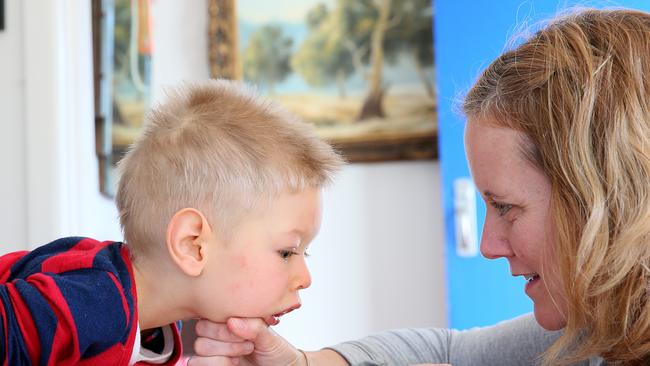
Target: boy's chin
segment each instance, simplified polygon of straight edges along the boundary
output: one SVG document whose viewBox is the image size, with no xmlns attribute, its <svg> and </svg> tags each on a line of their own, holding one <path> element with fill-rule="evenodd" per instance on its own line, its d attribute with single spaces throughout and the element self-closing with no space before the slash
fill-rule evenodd
<svg viewBox="0 0 650 366">
<path fill-rule="evenodd" d="M 254 316 L 232 315 L 217 315 L 219 316 L 203 317 L 197 317 L 197 319 L 205 319 L 215 323 L 221 323 L 225 324 L 229 319 L 234 318 L 258 318 L 264 321 L 267 325 L 271 326 L 276 325 L 280 322 L 280 317 L 271 315 L 267 316 Z"/>
<path fill-rule="evenodd" d="M 202 315 L 198 315 L 194 318 L 198 320 L 203 319 L 216 323 L 226 323 L 227 319 L 231 317 L 226 315 L 220 314 L 204 314 Z"/>
</svg>

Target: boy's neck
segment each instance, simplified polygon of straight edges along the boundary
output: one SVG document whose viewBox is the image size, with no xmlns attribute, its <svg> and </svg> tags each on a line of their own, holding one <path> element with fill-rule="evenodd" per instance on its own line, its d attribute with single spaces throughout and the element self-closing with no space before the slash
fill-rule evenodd
<svg viewBox="0 0 650 366">
<path fill-rule="evenodd" d="M 180 300 L 188 298 L 184 291 L 185 286 L 177 282 L 177 276 L 173 275 L 173 270 L 169 271 L 165 270 L 164 266 L 159 263 L 153 264 L 149 261 L 140 260 L 133 263 L 133 269 L 136 285 L 138 316 L 138 320 L 141 330 L 151 329 L 170 324 L 176 321 L 192 317 L 189 311 L 184 310 L 183 304 L 176 303 Z"/>
</svg>

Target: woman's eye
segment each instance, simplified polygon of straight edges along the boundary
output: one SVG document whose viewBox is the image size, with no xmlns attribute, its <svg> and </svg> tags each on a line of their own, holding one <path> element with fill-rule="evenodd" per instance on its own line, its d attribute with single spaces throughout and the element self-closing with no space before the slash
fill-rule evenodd
<svg viewBox="0 0 650 366">
<path fill-rule="evenodd" d="M 499 216 L 503 216 L 507 214 L 510 210 L 512 207 L 512 205 L 510 204 L 505 204 L 494 202 L 493 201 L 492 205 L 497 211 L 499 215 Z"/>
</svg>

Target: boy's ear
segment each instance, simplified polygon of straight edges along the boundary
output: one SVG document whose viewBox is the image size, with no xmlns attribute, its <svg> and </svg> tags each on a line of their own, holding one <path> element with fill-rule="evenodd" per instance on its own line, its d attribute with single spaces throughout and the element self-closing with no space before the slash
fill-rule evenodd
<svg viewBox="0 0 650 366">
<path fill-rule="evenodd" d="M 205 216 L 198 210 L 191 208 L 184 208 L 175 213 L 167 226 L 166 245 L 169 253 L 172 259 L 181 270 L 188 275 L 193 276 L 197 276 L 201 274 L 206 264 L 206 252 L 208 245 L 208 241 L 211 236 L 211 228 Z"/>
</svg>

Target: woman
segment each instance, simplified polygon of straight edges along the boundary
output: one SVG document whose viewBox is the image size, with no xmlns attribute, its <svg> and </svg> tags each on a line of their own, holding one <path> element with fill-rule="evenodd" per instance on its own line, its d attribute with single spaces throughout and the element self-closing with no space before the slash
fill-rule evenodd
<svg viewBox="0 0 650 366">
<path fill-rule="evenodd" d="M 365 361 L 395 365 L 429 362 L 449 362 L 455 365 L 528 365 L 543 351 L 542 364 L 650 365 L 650 107 L 650 14 L 629 10 L 583 10 L 555 20 L 512 51 L 505 52 L 487 68 L 467 95 L 463 108 L 468 119 L 465 141 L 469 164 L 476 185 L 488 207 L 481 243 L 481 253 L 489 259 L 506 257 L 513 275 L 523 275 L 528 281 L 525 291 L 534 302 L 534 319 L 546 331 L 563 330 L 560 334 L 541 331 L 529 316 L 491 327 L 465 333 L 438 329 L 410 329 L 384 333 L 317 352 L 301 353 L 254 319 L 231 319 L 227 326 L 200 321 L 196 349 L 198 356 L 252 354 L 240 361 L 245 364 L 347 365 Z M 229 364 L 233 359 L 217 357 L 192 359 L 190 365 Z"/>
</svg>

